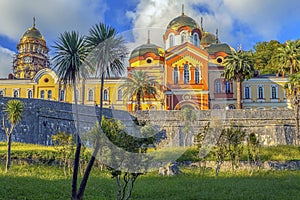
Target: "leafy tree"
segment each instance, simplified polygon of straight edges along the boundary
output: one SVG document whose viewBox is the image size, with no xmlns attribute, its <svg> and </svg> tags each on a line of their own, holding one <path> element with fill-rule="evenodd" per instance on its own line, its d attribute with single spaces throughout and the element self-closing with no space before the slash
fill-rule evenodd
<svg viewBox="0 0 300 200">
<path fill-rule="evenodd" d="M 100 97 L 100 109 L 99 124 L 101 124 L 103 111 L 103 99 L 104 79 L 107 77 L 122 75 L 125 70 L 123 60 L 127 54 L 127 48 L 125 47 L 123 38 L 121 36 L 117 36 L 115 29 L 110 26 L 101 23 L 95 25 L 91 28 L 87 37 L 87 45 L 90 52 L 87 60 L 91 66 L 94 66 L 93 71 L 92 71 L 95 76 L 99 76 L 101 78 Z M 82 199 L 83 197 L 87 182 L 94 163 L 95 162 L 95 158 L 100 147 L 100 143 L 97 139 L 95 148 L 91 158 L 87 166 L 77 194 L 77 199 Z"/>
<path fill-rule="evenodd" d="M 132 101 L 136 100 L 137 104 L 137 109 L 139 110 L 143 109 L 141 107 L 141 100 L 144 101 L 146 97 L 147 98 L 156 98 L 157 94 L 156 82 L 154 78 L 147 75 L 147 73 L 141 70 L 135 70 L 131 71 L 126 81 L 121 87 L 126 89 L 124 91 L 124 96 L 129 97 Z"/>
<path fill-rule="evenodd" d="M 274 59 L 274 55 L 277 55 L 278 49 L 278 48 L 282 46 L 279 42 L 275 40 L 271 40 L 270 42 L 261 42 L 257 43 L 254 47 L 254 51 L 255 50 L 253 55 L 254 57 L 254 68 L 260 72 L 262 74 L 272 74 L 280 72 L 280 68 L 276 64 L 272 62 Z"/>
<path fill-rule="evenodd" d="M 143 130 L 140 131 L 144 137 L 135 137 L 125 132 L 125 128 L 123 124 L 119 121 L 114 119 L 108 119 L 103 117 L 102 122 L 101 129 L 98 122 L 95 127 L 83 137 L 83 140 L 89 141 L 92 145 L 90 146 L 95 146 L 100 139 L 102 145 L 99 150 L 99 155 L 98 155 L 100 159 L 110 172 L 112 176 L 116 181 L 117 195 L 117 200 L 130 199 L 134 186 L 136 180 L 143 173 L 131 171 L 130 169 L 135 167 L 136 164 L 138 166 L 147 160 L 137 160 L 138 156 L 134 156 L 134 160 L 126 162 L 130 163 L 130 167 L 124 164 L 124 160 L 130 159 L 130 157 L 123 154 L 129 152 L 135 154 L 142 154 L 147 152 L 148 146 L 154 143 L 153 129 L 149 126 L 145 126 Z M 123 166 L 120 168 L 115 167 L 121 165 Z M 109 142 L 105 141 L 108 140 Z"/>
<path fill-rule="evenodd" d="M 70 134 L 66 134 L 66 132 L 59 132 L 56 134 L 51 136 L 53 142 L 56 149 L 57 149 L 60 156 L 60 158 L 63 164 L 62 163 L 64 174 L 66 177 L 67 175 L 67 168 L 71 169 L 71 159 L 74 152 L 74 147 L 73 136 Z"/>
<path fill-rule="evenodd" d="M 226 136 L 226 130 L 224 129 L 222 129 L 216 144 L 213 151 L 213 154 L 216 158 L 216 166 L 215 173 L 217 177 L 218 175 L 222 165 L 223 164 L 225 160 L 228 155 L 227 144 L 228 144 L 228 140 Z"/>
<path fill-rule="evenodd" d="M 242 108 L 241 101 L 241 91 L 242 93 L 241 86 L 242 82 L 246 79 L 248 79 L 252 77 L 254 73 L 254 68 L 252 55 L 251 54 L 247 52 L 241 51 L 235 52 L 237 51 L 232 51 L 232 54 L 228 55 L 225 59 L 224 64 L 225 68 L 223 74 L 226 80 L 235 80 L 237 84 L 237 109 L 241 109 Z"/>
<path fill-rule="evenodd" d="M 243 141 L 245 140 L 246 132 L 242 130 L 241 129 L 240 127 L 233 124 L 231 124 L 230 128 L 225 129 L 226 137 L 227 137 L 228 145 L 227 149 L 232 163 L 232 171 L 235 171 L 236 168 L 238 168 L 241 155 L 242 155 L 243 149 Z"/>
<path fill-rule="evenodd" d="M 287 97 L 289 98 L 292 105 L 294 109 L 294 114 L 296 125 L 295 132 L 296 134 L 295 143 L 298 147 L 299 143 L 299 113 L 300 95 L 300 73 L 296 73 L 289 76 L 289 81 L 285 86 Z"/>
<path fill-rule="evenodd" d="M 247 143 L 248 159 L 248 164 L 250 165 L 250 169 L 249 174 L 252 175 L 253 171 L 253 164 L 255 165 L 259 164 L 257 162 L 259 161 L 260 153 L 260 146 L 258 138 L 257 138 L 255 133 L 252 133 L 248 135 L 247 139 Z"/>
<path fill-rule="evenodd" d="M 295 71 L 296 73 L 300 71 L 300 40 L 293 41 L 289 40 L 282 46 L 278 47 L 278 50 L 276 55 L 274 58 L 276 64 L 282 68 L 282 70 L 286 70 L 285 71 L 289 70 L 289 74 L 292 75 Z"/>
<path fill-rule="evenodd" d="M 88 68 L 84 68 L 85 60 L 89 52 L 85 44 L 85 38 L 77 32 L 74 31 L 70 32 L 64 32 L 55 43 L 54 48 L 55 50 L 53 60 L 54 66 L 60 79 L 64 85 L 72 85 L 73 87 L 75 105 L 76 119 L 76 130 L 75 134 L 76 142 L 76 149 L 74 161 L 74 166 L 72 182 L 72 199 L 74 200 L 78 198 L 76 196 L 77 192 L 77 181 L 79 165 L 81 147 L 81 143 L 78 130 L 79 128 L 78 103 L 78 97 L 76 91 L 76 87 L 78 82 L 80 78 L 85 79 L 87 74 L 85 70 L 89 70 Z"/>
<path fill-rule="evenodd" d="M 6 125 L 4 117 L 3 118 L 3 127 L 5 131 L 7 139 L 7 148 L 6 167 L 6 172 L 8 172 L 10 168 L 11 162 L 11 136 L 14 128 L 16 124 L 17 124 L 21 121 L 24 108 L 24 106 L 22 102 L 18 100 L 9 100 L 4 106 L 3 110 L 6 115 L 6 119 L 9 123 L 9 125 Z"/>
</svg>

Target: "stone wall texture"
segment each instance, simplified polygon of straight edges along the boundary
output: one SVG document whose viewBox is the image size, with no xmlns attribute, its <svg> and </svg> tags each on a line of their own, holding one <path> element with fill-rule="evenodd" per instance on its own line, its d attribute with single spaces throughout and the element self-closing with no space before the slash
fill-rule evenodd
<svg viewBox="0 0 300 200">
<path fill-rule="evenodd" d="M 248 133 L 256 133 L 262 145 L 278 145 L 293 144 L 295 139 L 295 125 L 294 114 L 292 110 L 208 110 L 206 111 L 193 111 L 195 117 L 192 121 L 186 122 L 182 116 L 182 111 L 141 111 L 133 114 L 138 120 L 149 121 L 160 129 L 165 130 L 167 137 L 171 140 L 170 145 L 182 146 L 191 144 L 193 140 L 193 135 L 201 131 L 205 125 L 209 122 L 213 125 L 220 125 L 227 128 L 231 123 L 237 124 Z M 12 137 L 14 141 L 29 143 L 48 145 L 52 145 L 51 136 L 59 131 L 64 131 L 71 134 L 75 132 L 75 106 L 71 104 L 60 102 L 35 99 L 20 99 L 24 104 L 25 107 L 23 121 L 15 127 Z M 81 131 L 86 131 L 93 127 L 99 115 L 99 108 L 97 107 L 78 105 L 80 128 Z M 122 119 L 126 125 L 131 126 L 133 117 L 126 112 L 108 109 L 104 109 L 104 116 L 111 118 L 115 118 Z M 7 140 L 1 123 L 0 134 L 0 141 Z M 3 106 L 10 98 L 4 97 L 0 97 L 0 106 Z M 184 134 L 182 130 L 185 125 L 189 126 L 188 133 Z M 1 108 L 0 115 L 1 122 L 4 114 Z"/>
</svg>

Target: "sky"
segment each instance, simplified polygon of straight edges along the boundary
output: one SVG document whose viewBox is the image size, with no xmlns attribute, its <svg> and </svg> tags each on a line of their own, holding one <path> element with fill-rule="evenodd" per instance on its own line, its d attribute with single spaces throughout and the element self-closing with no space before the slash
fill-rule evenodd
<svg viewBox="0 0 300 200">
<path fill-rule="evenodd" d="M 228 44 L 236 49 L 240 44 L 244 50 L 252 49 L 257 42 L 277 40 L 283 43 L 288 40 L 300 39 L 300 14 L 298 10 L 300 6 L 300 0 L 188 0 L 50 0 L 0 0 L 0 78 L 6 77 L 11 72 L 12 61 L 13 55 L 17 53 L 16 47 L 25 31 L 32 26 L 34 16 L 36 19 L 36 26 L 44 36 L 50 51 L 49 53 L 50 59 L 54 52 L 52 47 L 57 40 L 60 33 L 74 30 L 84 35 L 88 33 L 89 29 L 94 25 L 100 22 L 103 22 L 112 26 L 129 41 L 128 46 L 130 50 L 137 46 L 146 42 L 148 29 L 150 31 L 151 42 L 163 47 L 162 35 L 163 35 L 169 22 L 173 19 L 181 14 L 182 4 L 184 4 L 184 8 L 185 15 L 191 17 L 200 24 L 201 17 L 203 17 L 203 28 L 207 31 L 214 33 L 219 29 L 219 37 L 221 41 Z"/>
</svg>

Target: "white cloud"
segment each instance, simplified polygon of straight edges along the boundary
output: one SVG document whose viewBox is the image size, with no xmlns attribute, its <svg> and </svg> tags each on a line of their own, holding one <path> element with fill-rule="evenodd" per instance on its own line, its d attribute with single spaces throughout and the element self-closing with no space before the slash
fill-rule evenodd
<svg viewBox="0 0 300 200">
<path fill-rule="evenodd" d="M 18 41 L 25 31 L 32 26 L 32 18 L 36 17 L 36 25 L 46 39 L 46 40 L 51 42 L 56 39 L 59 33 L 70 30 L 77 30 L 85 34 L 91 26 L 100 21 L 103 20 L 103 14 L 107 8 L 103 0 L 50 0 L 0 0 L 0 11 L 1 15 L 0 22 L 0 34 L 6 36 L 15 41 Z"/>
<path fill-rule="evenodd" d="M 134 28 L 138 28 L 159 27 L 165 30 L 169 22 L 174 18 L 180 15 L 181 11 L 181 4 L 185 3 L 185 14 L 193 18 L 199 23 L 202 16 L 204 19 L 204 29 L 214 33 L 217 28 L 219 29 L 220 37 L 221 41 L 226 42 L 235 47 L 240 43 L 247 48 L 251 48 L 258 41 L 275 39 L 280 40 L 295 39 L 293 38 L 280 38 L 280 33 L 284 32 L 286 28 L 300 22 L 300 16 L 297 9 L 300 7 L 300 0 L 294 0 L 287 1 L 283 0 L 263 0 L 204 0 L 163 0 L 140 0 L 135 11 L 128 11 L 126 16 L 132 19 Z M 136 31 L 137 41 L 146 34 Z M 162 38 L 156 37 L 155 40 L 162 42 Z"/>
<path fill-rule="evenodd" d="M 8 49 L 1 46 L 0 47 L 0 78 L 7 78 L 9 73 L 13 72 L 12 71 L 12 62 L 14 54 L 14 52 Z"/>
</svg>

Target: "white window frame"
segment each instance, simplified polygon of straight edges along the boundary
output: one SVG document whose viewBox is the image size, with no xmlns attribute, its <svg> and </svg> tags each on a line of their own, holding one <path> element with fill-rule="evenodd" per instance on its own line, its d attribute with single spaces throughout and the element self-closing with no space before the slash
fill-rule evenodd
<svg viewBox="0 0 300 200">
<path fill-rule="evenodd" d="M 88 89 L 87 101 L 88 100 L 90 102 L 95 100 L 94 89 Z"/>
<path fill-rule="evenodd" d="M 27 98 L 29 99 L 33 98 L 33 90 L 32 89 L 28 89 L 27 92 Z M 30 98 L 29 92 L 31 92 L 31 96 Z"/>
<path fill-rule="evenodd" d="M 17 98 L 21 97 L 20 96 L 20 89 L 13 89 L 13 92 L 12 97 Z M 17 94 L 15 97 L 15 92 L 17 92 Z"/>
</svg>

